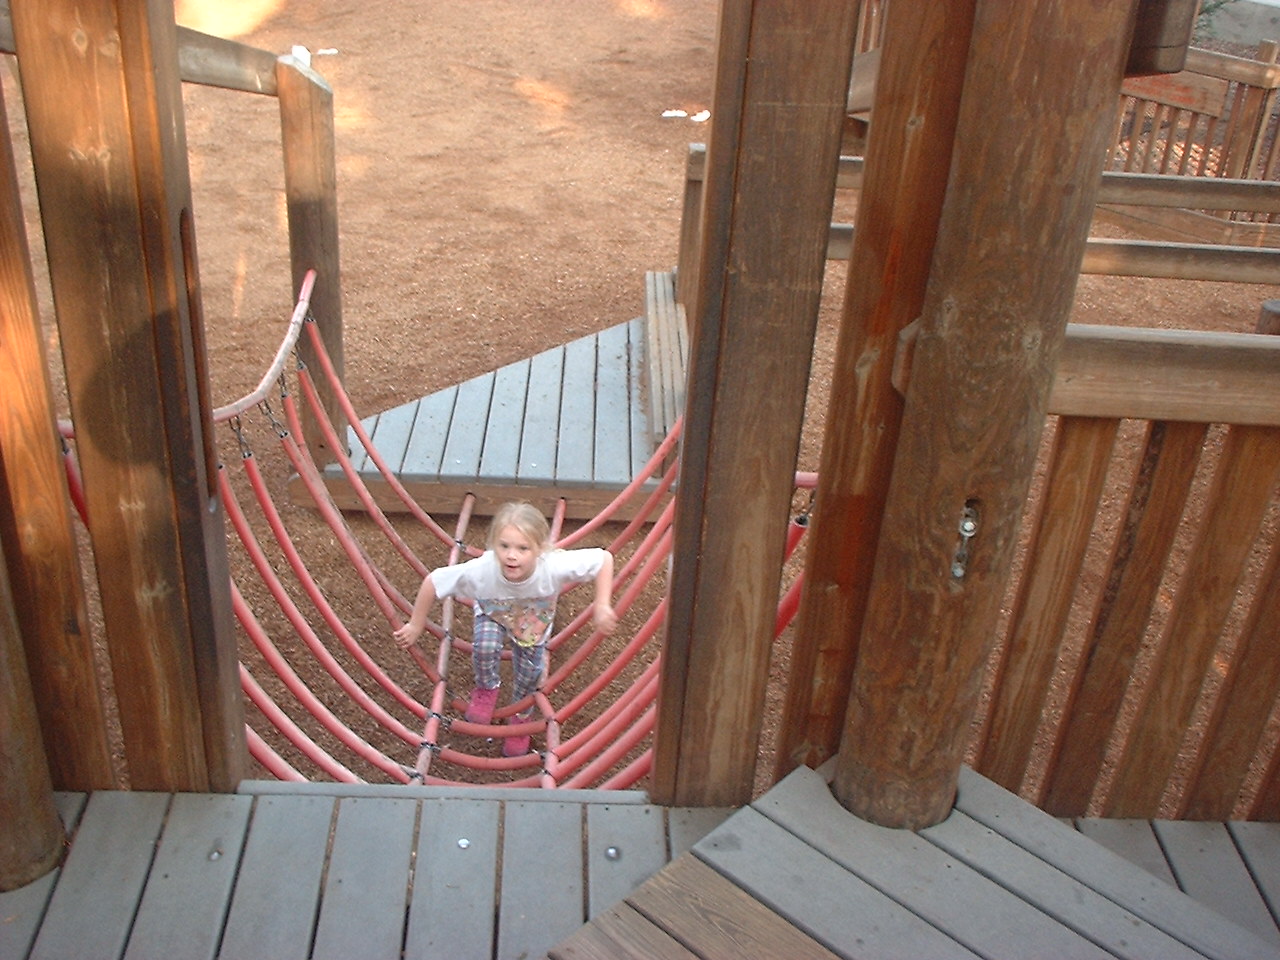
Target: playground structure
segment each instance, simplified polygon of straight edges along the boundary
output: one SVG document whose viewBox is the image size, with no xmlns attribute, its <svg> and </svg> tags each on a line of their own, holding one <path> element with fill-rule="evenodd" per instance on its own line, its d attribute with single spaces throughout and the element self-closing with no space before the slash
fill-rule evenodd
<svg viewBox="0 0 1280 960">
<path fill-rule="evenodd" d="M 1155 570 L 1164 566 L 1159 541 L 1170 536 L 1168 515 L 1180 512 L 1180 490 L 1188 479 L 1168 476 L 1173 467 L 1187 468 L 1203 445 L 1203 423 L 1229 424 L 1194 556 L 1171 617 L 1175 627 L 1153 670 L 1157 690 L 1145 698 L 1158 705 L 1138 727 L 1132 743 L 1155 746 L 1128 766 L 1130 786 L 1112 793 L 1108 812 L 1150 815 L 1153 790 L 1163 794 L 1172 756 L 1167 731 L 1184 729 L 1217 647 L 1219 625 L 1232 605 L 1246 560 L 1241 551 L 1252 542 L 1274 490 L 1277 468 L 1275 445 L 1275 350 L 1265 337 L 1213 335 L 1168 336 L 1116 331 L 1083 331 L 1047 326 L 1033 336 L 1022 330 L 1008 351 L 983 323 L 1009 334 L 1008 306 L 978 321 L 956 322 L 957 331 L 923 322 L 912 328 L 909 321 L 952 307 L 935 291 L 924 308 L 898 288 L 899 297 L 882 299 L 879 314 L 856 298 L 874 296 L 873 290 L 851 295 L 849 316 L 869 310 L 883 326 L 850 323 L 845 356 L 855 370 L 870 348 L 864 338 L 881 337 L 888 346 L 874 351 L 882 360 L 870 372 L 878 407 L 862 406 L 870 395 L 866 389 L 838 394 L 828 421 L 828 454 L 823 466 L 819 503 L 809 570 L 810 592 L 802 608 L 797 663 L 783 736 L 790 742 L 784 763 L 836 759 L 835 787 L 842 802 L 876 821 L 921 825 L 950 807 L 967 732 L 963 727 L 977 700 L 975 679 L 985 661 L 997 602 L 1013 552 L 1014 530 L 1030 477 L 1044 413 L 1057 414 L 1055 466 L 1045 485 L 1033 561 L 1015 608 L 1015 639 L 1004 653 L 990 722 L 1001 734 L 987 736 L 978 767 L 1006 784 L 1025 777 L 1026 741 L 1041 719 L 1046 672 L 1057 658 L 1051 637 L 1062 635 L 1059 625 L 1072 601 L 1059 587 L 1073 584 L 1091 524 L 1089 505 L 1096 502 L 1119 421 L 1139 418 L 1154 421 L 1138 476 L 1143 477 L 1125 535 L 1130 552 L 1119 551 L 1108 578 L 1116 589 L 1107 593 L 1109 616 L 1099 618 L 1089 664 L 1110 673 L 1082 672 L 1077 689 L 1081 698 L 1112 700 L 1128 681 L 1136 628 L 1120 629 L 1150 604 Z M 752 771 L 763 670 L 777 607 L 777 562 L 786 547 L 785 514 L 793 494 L 795 401 L 807 372 L 803 334 L 777 356 L 760 357 L 750 344 L 769 329 L 750 326 L 783 313 L 802 325 L 813 303 L 814 281 L 831 246 L 831 188 L 836 176 L 836 148 L 845 107 L 840 51 L 850 49 L 849 36 L 833 30 L 823 40 L 827 56 L 811 53 L 817 36 L 783 38 L 784 31 L 771 32 L 767 18 L 751 26 L 749 38 L 786 62 L 789 42 L 820 66 L 808 80 L 827 90 L 823 123 L 793 115 L 786 92 L 793 79 L 784 74 L 761 77 L 724 70 L 718 78 L 717 113 L 730 118 L 718 129 L 705 175 L 695 259 L 681 262 L 679 280 L 695 279 L 680 301 L 693 321 L 690 383 L 698 385 L 688 396 L 680 482 L 685 514 L 677 514 L 667 646 L 651 794 L 666 803 L 735 804 L 744 802 Z M 955 226 L 946 229 L 946 216 L 960 218 L 969 240 L 981 240 L 981 259 L 1017 258 L 1016 238 L 996 239 L 1010 215 L 970 199 L 963 212 L 944 215 L 943 190 L 936 173 L 938 155 L 892 157 L 892 137 L 870 143 L 862 188 L 875 212 L 861 212 L 851 266 L 893 284 L 912 284 L 917 301 L 925 296 L 929 257 L 938 258 L 963 293 L 967 259 L 954 246 L 948 261 L 946 242 L 958 243 Z M 1248 813 L 1260 819 L 1276 819 L 1277 758 L 1260 739 L 1277 687 L 1264 651 L 1275 628 L 1275 606 L 1264 601 L 1274 591 L 1276 548 L 1259 579 L 1233 665 L 1226 669 L 1226 683 L 1248 688 L 1245 694 L 1220 699 L 1226 712 L 1212 721 L 1207 741 L 1255 748 L 1246 756 L 1225 749 L 1200 756 L 1226 760 L 1232 768 L 1201 777 L 1178 804 L 1212 819 L 1229 816 L 1239 803 L 1241 772 L 1262 767 Z M 237 779 L 237 711 L 228 698 L 226 650 L 218 646 L 219 616 L 208 619 L 215 636 L 192 638 L 189 660 L 173 665 L 198 707 L 178 732 L 158 727 L 154 754 L 139 754 L 137 783 L 159 789 L 226 789 Z M 908 47 L 888 44 L 882 52 L 878 88 L 895 92 L 876 101 L 876 124 L 896 129 L 903 87 L 917 84 L 931 110 L 953 111 L 950 129 L 958 132 L 953 158 L 951 140 L 930 147 L 945 153 L 968 177 L 960 182 L 981 183 L 984 158 L 981 122 L 964 123 L 960 90 L 975 103 L 983 101 L 982 79 L 976 74 L 963 83 L 958 80 L 967 56 L 996 55 L 990 46 L 969 52 L 947 46 L 950 56 L 910 82 Z M 195 380 L 177 392 L 189 405 L 165 417 L 173 422 L 171 458 L 193 462 L 198 482 L 188 491 L 175 479 L 170 494 L 195 495 L 204 502 L 195 509 L 181 504 L 170 512 L 188 519 L 187 535 L 203 534 L 204 559 L 188 545 L 176 553 L 189 569 L 190 593 L 199 594 L 202 582 L 213 592 L 223 562 L 220 540 L 205 530 L 208 503 L 215 502 L 210 464 L 200 471 L 204 418 L 200 413 L 197 349 L 186 338 L 192 328 L 178 331 L 179 354 L 194 358 L 186 372 Z M 1084 236 L 1094 197 L 1035 193 L 1038 178 L 1029 175 L 1008 204 L 1046 211 L 1046 221 L 1071 224 L 1072 232 L 1060 262 L 1033 271 L 1022 261 L 1024 277 L 1005 281 L 1011 304 L 1051 302 L 1065 325 L 1062 288 L 1072 285 L 1080 257 L 1089 262 Z M 875 425 L 871 415 L 883 416 L 884 404 L 899 407 L 874 433 L 920 439 L 916 463 L 899 458 L 894 486 L 888 486 L 888 470 L 878 472 L 883 507 L 853 506 L 847 488 L 854 474 L 839 458 L 851 435 Z M 764 130 L 795 123 L 816 156 L 831 156 L 830 169 L 808 169 L 780 184 L 776 167 L 754 160 L 748 144 Z M 1274 267 L 1266 252 L 1187 250 L 1168 246 L 1150 255 L 1181 274 L 1238 276 L 1241 261 L 1255 262 L 1258 279 L 1274 282 Z M 854 646 L 837 628 L 825 633 L 812 625 L 825 623 L 852 632 L 863 621 L 889 634 L 941 635 L 950 645 L 913 663 L 877 647 L 878 631 L 870 632 L 854 663 Z M 909 242 L 903 240 L 904 215 L 884 217 L 881 198 L 901 197 L 904 182 L 930 185 L 933 208 L 912 191 L 909 219 L 913 234 L 932 209 L 942 225 Z M 946 571 L 940 587 L 905 600 L 884 584 L 920 584 L 913 559 L 919 553 L 933 557 L 922 569 Z M 915 256 L 914 267 L 896 259 L 892 276 L 866 260 L 882 254 L 877 229 L 908 245 L 894 256 Z M 1064 740 L 1063 751 L 1101 743 L 1116 715 L 1114 710 L 1101 721 L 1091 712 L 1081 740 Z M 765 205 L 782 204 L 798 212 L 793 222 L 775 227 L 783 236 L 763 235 L 742 225 L 769 222 Z M 738 582 L 722 582 L 730 551 L 741 551 L 744 542 L 758 549 Z M 956 26 L 951 12 L 897 22 L 902 34 Z M 1097 780 L 1086 774 L 1084 782 L 1067 785 L 1078 799 L 1055 801 L 1066 816 L 1081 812 L 1078 795 L 1093 796 Z M 1152 372 L 1143 382 L 1179 385 L 1167 397 L 1133 389 L 1135 364 Z M 1080 107 L 1054 100 L 1055 110 L 1100 110 L 1116 90 L 1095 89 Z M 777 277 L 765 287 L 737 286 L 727 278 L 747 276 L 764 262 Z M 1107 184 L 1081 145 L 1078 174 L 1067 182 Z M 731 18 L 722 27 L 722 58 L 737 40 L 747 44 L 746 25 Z M 1080 41 L 1098 43 L 1116 56 L 1117 23 L 1107 23 Z M 1253 190 L 1230 181 L 1220 194 L 1209 183 L 1192 189 L 1206 191 L 1207 209 L 1225 209 L 1225 190 Z M 1184 185 L 1136 178 L 1123 182 L 1135 190 L 1186 190 Z M 952 416 L 945 445 L 929 430 L 930 416 Z M 1001 445 L 992 439 L 1001 433 L 1002 411 L 1023 411 L 1027 406 Z M 168 626 L 180 636 L 190 635 L 196 617 L 176 615 Z M 746 386 L 760 381 L 775 384 L 771 395 L 752 402 Z M 149 260 L 150 289 L 181 291 L 186 285 L 155 282 L 156 266 Z M 148 251 L 162 262 L 165 247 L 143 231 Z M 931 747 L 894 755 L 912 737 Z M 936 516 L 921 507 L 934 502 L 959 513 Z M 38 796 L 14 805 L 20 812 L 42 808 Z M 1273 191 L 1261 186 L 1258 210 L 1275 201 Z M 35 689 L 49 691 L 36 663 L 31 670 Z M 25 588 L 13 591 L 15 608 L 23 610 L 22 598 L 36 595 Z M 192 311 L 195 301 L 173 300 L 178 316 Z M 23 55 L 40 59 L 39 44 L 19 44 Z M 849 555 L 881 549 L 892 561 Z M 1141 257 L 1145 248 L 1123 247 L 1118 257 Z M 992 451 L 989 461 L 971 462 L 969 451 Z M 845 719 L 844 708 L 852 688 L 856 712 Z M 833 11 L 814 12 L 814 25 L 838 15 Z M 949 670 L 932 671 L 934 656 L 946 659 Z M 300 201 L 300 209 L 324 208 L 312 197 Z M 126 719 L 126 740 L 132 740 L 131 724 L 144 722 L 137 716 Z M 1034 133 L 1036 110 L 1020 118 Z M 741 450 L 753 453 L 749 472 L 743 468 Z M 154 539 L 142 538 L 138 551 L 154 550 Z M 779 248 L 797 251 L 795 258 L 777 258 Z M 890 621 L 926 618 L 928 622 L 890 625 Z M 899 323 L 882 316 L 888 302 Z M 931 397 L 928 411 L 911 398 Z M 1082 474 L 1093 478 L 1082 490 L 1076 483 Z M 176 158 L 160 164 L 172 176 Z M 870 509 L 880 536 L 870 535 Z M 171 721 L 158 710 L 150 722 Z M 842 731 L 857 729 L 857 744 Z M 95 519 L 107 510 L 89 505 Z M 955 377 L 954 369 L 972 371 L 971 376 Z M 181 215 L 171 224 L 180 237 Z M 118 502 L 137 502 L 113 492 Z M 181 769 L 168 768 L 177 760 L 186 761 Z M 145 629 L 160 629 L 153 617 Z M 921 542 L 919 530 L 934 531 Z M 832 614 L 832 603 L 845 607 Z"/>
</svg>

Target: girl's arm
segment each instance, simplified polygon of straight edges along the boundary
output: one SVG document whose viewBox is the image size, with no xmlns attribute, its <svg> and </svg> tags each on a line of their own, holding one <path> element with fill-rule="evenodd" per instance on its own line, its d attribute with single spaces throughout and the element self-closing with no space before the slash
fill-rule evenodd
<svg viewBox="0 0 1280 960">
<path fill-rule="evenodd" d="M 424 578 L 416 597 L 413 609 L 409 621 L 395 631 L 393 635 L 401 647 L 406 649 L 417 642 L 425 630 L 428 616 L 437 598 L 433 581 L 429 575 Z"/>
<path fill-rule="evenodd" d="M 611 635 L 616 629 L 618 620 L 612 604 L 614 561 L 613 554 L 606 550 L 604 554 L 604 560 L 594 580 L 595 592 L 593 615 L 593 624 L 595 629 L 606 635 Z"/>
</svg>

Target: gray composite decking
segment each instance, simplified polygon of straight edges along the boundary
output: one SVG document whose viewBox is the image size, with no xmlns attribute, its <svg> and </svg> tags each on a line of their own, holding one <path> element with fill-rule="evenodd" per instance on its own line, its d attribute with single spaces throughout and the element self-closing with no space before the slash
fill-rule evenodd
<svg viewBox="0 0 1280 960">
<path fill-rule="evenodd" d="M 966 769 L 955 814 L 921 833 L 889 830 L 862 822 L 837 805 L 821 775 L 802 768 L 741 811 L 670 809 L 649 805 L 644 793 L 248 782 L 237 795 L 105 792 L 57 797 L 72 840 L 59 870 L 21 889 L 0 895 L 0 960 L 110 958 L 406 958 L 803 957 L 1155 957 L 1280 958 L 1280 933 L 1274 920 L 1280 886 L 1280 824 L 1081 821 L 1075 831 Z"/>
<path fill-rule="evenodd" d="M 361 420 L 362 425 L 389 468 L 428 512 L 452 514 L 468 492 L 476 495 L 480 514 L 507 499 L 529 499 L 544 505 L 565 497 L 575 519 L 594 515 L 642 471 L 682 407 L 687 338 L 683 336 L 683 310 L 676 305 L 672 274 L 653 272 L 646 279 L 646 315 L 605 329 Z M 384 509 L 402 509 L 352 431 L 348 438 L 355 467 Z M 325 470 L 326 483 L 340 507 L 355 509 L 358 504 L 338 466 Z M 305 496 L 296 480 L 290 487 L 294 499 Z M 636 505 L 618 514 L 626 519 Z"/>
</svg>

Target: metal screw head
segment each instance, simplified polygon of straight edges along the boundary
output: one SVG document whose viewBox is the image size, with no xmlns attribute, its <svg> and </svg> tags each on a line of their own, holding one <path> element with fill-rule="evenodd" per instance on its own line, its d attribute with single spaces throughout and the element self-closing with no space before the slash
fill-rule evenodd
<svg viewBox="0 0 1280 960">
<path fill-rule="evenodd" d="M 966 536 L 971 536 L 976 532 L 977 526 L 976 521 L 970 518 L 965 518 L 960 525 L 960 532 Z"/>
<path fill-rule="evenodd" d="M 468 838 L 460 838 L 457 842 L 457 846 L 461 849 L 467 849 L 471 846 L 471 842 Z"/>
<path fill-rule="evenodd" d="M 619 848 L 615 846 L 610 846 L 604 851 L 605 859 L 612 861 L 616 861 L 621 859 L 622 854 Z"/>
</svg>

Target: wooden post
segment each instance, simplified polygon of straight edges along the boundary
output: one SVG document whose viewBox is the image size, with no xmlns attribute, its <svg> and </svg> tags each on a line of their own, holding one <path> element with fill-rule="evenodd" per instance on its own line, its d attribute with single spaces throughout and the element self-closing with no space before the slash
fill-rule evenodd
<svg viewBox="0 0 1280 960">
<path fill-rule="evenodd" d="M 787 524 L 821 285 L 857 8 L 846 0 L 730 0 L 721 7 L 718 61 L 704 197 L 699 277 L 677 513 L 668 633 L 663 662 L 652 794 L 659 802 L 698 805 L 741 804 L 751 795 Z"/>
<path fill-rule="evenodd" d="M 114 785 L 104 712 L 99 691 L 65 471 L 61 453 L 11 140 L 0 134 L 0 383 L 6 384 L 4 404 L 0 405 L 0 540 L 5 543 L 18 618 L 34 689 L 40 692 L 35 703 L 46 740 L 60 746 L 51 759 L 51 775 L 57 788 L 85 791 Z M 3 95 L 0 91 L 0 130 L 8 130 Z"/>
<path fill-rule="evenodd" d="M 86 6 L 69 0 L 18 0 L 12 10 L 49 261 L 103 608 L 131 783 L 135 789 L 234 790 L 247 762 L 230 601 L 223 515 L 216 498 L 216 467 L 212 441 L 173 11 L 167 0 L 119 0 Z"/>
<path fill-rule="evenodd" d="M 1059 346 L 1063 340 L 1114 114 L 1134 12 L 1132 2 L 1085 7 L 1044 0 L 978 0 L 951 169 L 923 311 L 835 776 L 835 794 L 850 811 L 879 824 L 917 829 L 941 821 L 950 811 L 1036 456 Z M 992 104 L 1001 103 L 999 123 L 992 122 Z"/>
<path fill-rule="evenodd" d="M 779 740 L 776 774 L 781 776 L 798 764 L 817 766 L 837 751 L 871 577 L 882 511 L 886 501 L 903 404 L 891 381 L 898 334 L 920 314 L 948 175 L 975 0 L 950 0 L 926 4 L 892 3 L 887 14 L 878 96 L 873 107 L 875 133 L 869 144 L 832 383 L 799 623 L 792 649 L 791 671 Z"/>
<path fill-rule="evenodd" d="M 336 190 L 336 154 L 332 91 L 323 78 L 294 56 L 283 56 L 277 61 L 277 93 L 281 118 L 292 281 L 291 296 L 295 296 L 308 269 L 316 269 L 317 277 L 311 300 L 311 311 L 331 360 L 340 378 L 344 371 L 343 325 Z M 299 356 L 312 369 L 318 395 L 340 437 L 345 437 L 343 414 L 336 395 L 321 373 L 308 337 L 299 340 Z M 304 435 L 313 457 L 321 467 L 336 460 L 309 408 L 304 408 Z"/>
<path fill-rule="evenodd" d="M 0 549 L 0 893 L 29 883 L 56 865 L 62 854 L 63 830 L 54 804 L 51 780 L 33 698 L 8 576 L 5 571 L 4 551 Z"/>
</svg>

